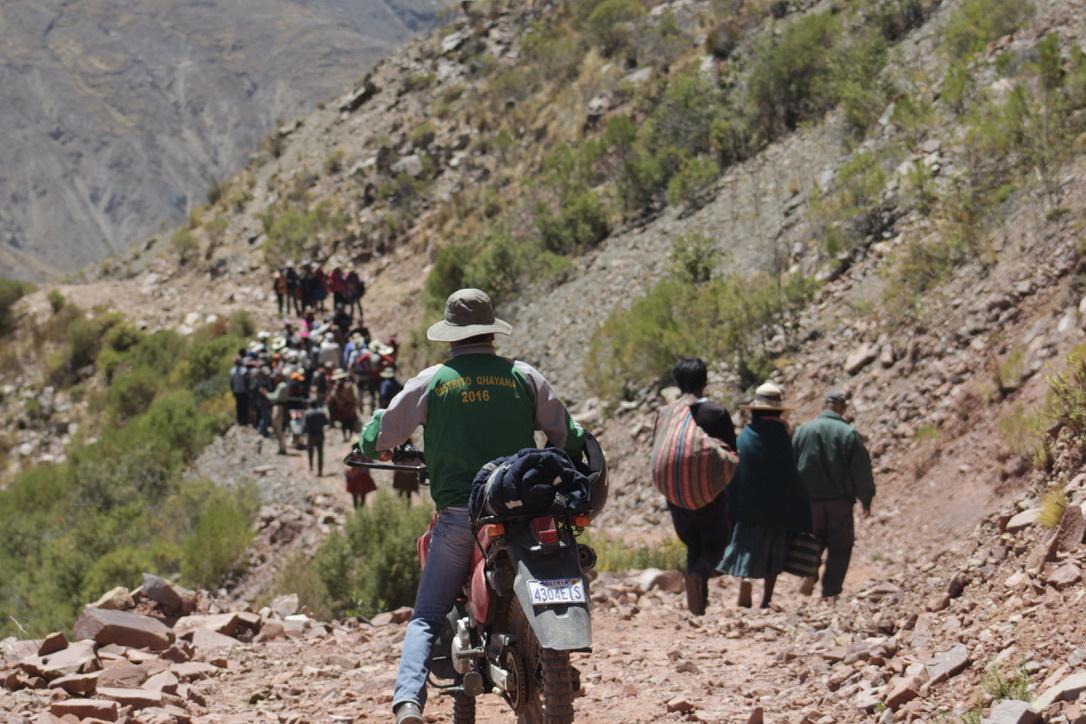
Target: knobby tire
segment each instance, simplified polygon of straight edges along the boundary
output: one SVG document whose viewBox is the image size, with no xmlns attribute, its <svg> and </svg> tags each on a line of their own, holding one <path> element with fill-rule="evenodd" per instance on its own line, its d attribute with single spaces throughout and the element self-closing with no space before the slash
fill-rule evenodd
<svg viewBox="0 0 1086 724">
<path fill-rule="evenodd" d="M 518 724 L 570 724 L 574 721 L 572 674 L 569 652 L 542 648 L 519 606 L 519 602 L 513 601 L 511 612 L 515 622 L 518 636 L 517 648 L 525 663 L 529 684 L 528 701 L 518 716 Z"/>
<path fill-rule="evenodd" d="M 452 719 L 452 724 L 475 724 L 476 716 L 476 698 L 461 694 L 457 694 L 452 698 L 454 699 Z"/>
</svg>

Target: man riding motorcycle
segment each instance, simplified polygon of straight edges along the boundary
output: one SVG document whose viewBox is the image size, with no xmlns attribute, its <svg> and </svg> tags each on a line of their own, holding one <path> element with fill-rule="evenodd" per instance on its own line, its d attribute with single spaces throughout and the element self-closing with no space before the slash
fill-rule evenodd
<svg viewBox="0 0 1086 724">
<path fill-rule="evenodd" d="M 431 341 L 451 343 L 451 360 L 427 369 L 408 381 L 386 410 L 378 410 L 361 434 L 362 453 L 373 458 L 408 441 L 418 425 L 424 426 L 424 452 L 431 479 L 431 493 L 439 513 L 416 598 L 413 616 L 407 628 L 393 700 L 396 724 L 421 724 L 431 648 L 469 575 L 475 542 L 468 509 L 473 478 L 485 463 L 535 445 L 534 431 L 544 431 L 550 444 L 563 449 L 573 458 L 581 454 L 586 433 L 571 417 L 548 380 L 532 366 L 495 355 L 494 334 L 511 334 L 512 326 L 496 317 L 489 296 L 478 289 L 461 289 L 447 299 L 444 320 L 431 326 L 426 335 Z"/>
</svg>

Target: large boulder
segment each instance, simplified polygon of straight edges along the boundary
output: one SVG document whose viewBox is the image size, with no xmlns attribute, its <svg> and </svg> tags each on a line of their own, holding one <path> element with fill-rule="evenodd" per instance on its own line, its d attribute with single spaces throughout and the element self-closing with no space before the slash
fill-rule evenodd
<svg viewBox="0 0 1086 724">
<path fill-rule="evenodd" d="M 982 719 L 982 724 L 1036 724 L 1042 720 L 1038 711 L 1028 702 L 1017 700 L 1004 700 L 993 706 L 988 717 Z"/>
<path fill-rule="evenodd" d="M 236 636 L 241 627 L 242 622 L 237 613 L 223 613 L 210 615 L 192 615 L 179 619 L 174 625 L 173 631 L 178 638 L 191 639 L 192 632 L 198 629 L 204 629 L 228 636 Z"/>
<path fill-rule="evenodd" d="M 930 687 L 938 684 L 956 675 L 965 669 L 969 663 L 969 656 L 967 648 L 961 644 L 957 644 L 950 649 L 938 654 L 925 665 L 928 681 L 927 686 Z"/>
<path fill-rule="evenodd" d="M 167 613 L 190 613 L 195 607 L 195 597 L 192 592 L 174 585 L 166 580 L 152 574 L 144 573 L 142 589 L 143 595 L 159 604 Z"/>
<path fill-rule="evenodd" d="M 102 595 L 98 600 L 90 604 L 90 607 L 113 610 L 127 610 L 133 608 L 135 604 L 128 589 L 124 587 L 117 587 Z"/>
<path fill-rule="evenodd" d="M 73 628 L 76 637 L 82 639 L 92 639 L 100 645 L 116 644 L 136 648 L 145 648 L 157 651 L 167 649 L 172 644 L 174 636 L 170 629 L 158 620 L 145 616 L 128 612 L 88 607 L 77 620 Z"/>
<path fill-rule="evenodd" d="M 98 670 L 100 666 L 95 650 L 95 643 L 89 639 L 72 643 L 66 648 L 49 655 L 28 657 L 19 663 L 19 668 L 34 676 L 40 676 L 47 680 L 51 680 L 74 674 L 87 673 Z"/>
<path fill-rule="evenodd" d="M 94 719 L 111 722 L 117 721 L 119 714 L 120 705 L 115 701 L 109 701 L 98 699 L 68 699 L 70 700 L 54 702 L 49 709 L 51 714 L 63 718 L 67 715 L 72 715 L 79 719 Z"/>
<path fill-rule="evenodd" d="M 1043 711 L 1055 702 L 1064 701 L 1073 701 L 1086 691 L 1086 670 L 1066 677 L 1046 690 L 1031 703 L 1038 710 Z"/>
</svg>

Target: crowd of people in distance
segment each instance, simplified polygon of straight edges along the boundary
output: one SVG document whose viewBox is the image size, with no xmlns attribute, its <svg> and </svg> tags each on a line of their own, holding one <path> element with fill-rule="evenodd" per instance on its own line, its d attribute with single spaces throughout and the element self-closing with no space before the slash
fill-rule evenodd
<svg viewBox="0 0 1086 724">
<path fill-rule="evenodd" d="M 682 397 L 659 411 L 653 445 L 654 482 L 665 496 L 676 533 L 687 549 L 686 592 L 689 611 L 699 615 L 706 610 L 709 577 L 725 574 L 740 578 L 738 606 L 752 607 L 752 579 L 764 580 L 760 607 L 770 608 L 778 575 L 787 572 L 803 578 L 800 591 L 809 596 L 820 579 L 822 600 L 833 603 L 842 590 L 854 543 L 854 506 L 859 501 L 865 518 L 870 512 L 875 489 L 870 456 L 859 433 L 845 419 L 849 399 L 845 391 L 831 390 L 826 394 L 822 414 L 793 431 L 787 417 L 790 409 L 779 386 L 767 382 L 756 389 L 753 400 L 740 408 L 746 422 L 737 438 L 729 411 L 705 397 L 707 374 L 704 362 L 696 358 L 679 359 L 672 372 Z M 714 458 L 726 461 L 720 466 L 708 465 Z M 680 471 L 668 479 L 660 471 Z"/>
<path fill-rule="evenodd" d="M 345 271 L 337 266 L 329 274 L 320 263 L 315 264 L 308 259 L 302 261 L 299 272 L 293 265 L 287 265 L 277 270 L 273 282 L 273 290 L 276 298 L 278 315 L 282 317 L 289 314 L 302 315 L 306 309 L 313 309 L 322 313 L 326 311 L 327 298 L 331 295 L 334 308 L 344 308 L 351 314 L 357 309 L 359 320 L 363 315 L 361 302 L 366 290 L 365 283 L 356 270 Z"/>
<path fill-rule="evenodd" d="M 236 404 L 236 422 L 240 425 L 252 425 L 262 437 L 276 437 L 279 455 L 288 455 L 288 441 L 294 448 L 306 450 L 310 469 L 320 476 L 324 474 L 324 444 L 326 429 L 339 427 L 345 442 L 361 430 L 361 417 L 387 405 L 402 387 L 397 378 L 398 341 L 394 334 L 383 341 L 371 334 L 344 298 L 335 302 L 332 315 L 318 318 L 318 309 L 311 306 L 304 307 L 298 320 L 286 318 L 278 335 L 262 330 L 246 348 L 239 350 L 230 374 L 230 385 Z"/>
</svg>

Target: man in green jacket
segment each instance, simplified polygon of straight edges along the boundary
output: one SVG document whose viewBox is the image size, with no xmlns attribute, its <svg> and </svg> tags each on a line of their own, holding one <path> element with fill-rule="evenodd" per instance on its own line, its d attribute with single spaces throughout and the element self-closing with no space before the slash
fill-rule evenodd
<svg viewBox="0 0 1086 724">
<path fill-rule="evenodd" d="M 421 724 L 426 695 L 427 666 L 433 643 L 468 576 L 475 542 L 471 529 L 468 505 L 474 475 L 489 461 L 535 446 L 534 431 L 544 431 L 550 443 L 576 458 L 584 446 L 584 430 L 572 420 L 551 384 L 530 365 L 496 356 L 493 335 L 511 333 L 511 326 L 496 317 L 490 298 L 481 290 L 463 289 L 448 297 L 444 320 L 428 328 L 428 339 L 452 344 L 450 361 L 427 369 L 408 381 L 386 410 L 378 410 L 362 432 L 361 445 L 364 455 L 374 458 L 408 441 L 420 424 L 424 429 L 424 454 L 431 480 L 430 491 L 439 513 L 416 598 L 413 616 L 407 627 L 393 699 L 396 724 Z"/>
<path fill-rule="evenodd" d="M 869 514 L 875 490 L 870 456 L 859 433 L 843 419 L 847 404 L 847 396 L 842 391 L 832 390 L 825 397 L 825 408 L 818 418 L 799 427 L 793 438 L 793 449 L 801 480 L 811 500 L 813 531 L 827 552 L 822 578 L 822 598 L 832 598 L 840 594 L 849 565 L 854 539 L 853 508 L 856 500 L 860 500 L 865 518 Z M 801 590 L 808 595 L 813 591 L 814 579 L 807 579 Z"/>
</svg>

